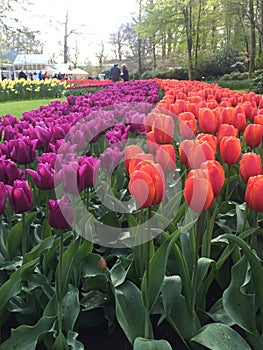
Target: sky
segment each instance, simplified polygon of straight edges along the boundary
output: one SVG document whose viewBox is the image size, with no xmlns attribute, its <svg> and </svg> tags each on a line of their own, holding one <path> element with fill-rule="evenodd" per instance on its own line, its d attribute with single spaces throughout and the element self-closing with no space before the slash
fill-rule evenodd
<svg viewBox="0 0 263 350">
<path fill-rule="evenodd" d="M 109 34 L 115 32 L 121 24 L 132 22 L 132 17 L 137 15 L 138 9 L 138 5 L 137 0 L 48 0 L 30 0 L 35 3 L 28 8 L 24 17 L 23 22 L 29 27 L 41 31 L 41 38 L 44 43 L 44 53 L 50 55 L 54 52 L 63 52 L 63 41 L 64 31 L 63 22 L 65 22 L 66 11 L 69 9 L 69 21 L 68 30 L 76 29 L 84 34 L 76 36 L 71 35 L 69 43 L 75 46 L 76 39 L 78 42 L 78 46 L 80 53 L 80 58 L 81 64 L 88 60 L 93 64 L 97 64 L 96 53 L 101 52 L 101 40 L 105 45 L 105 50 L 109 59 L 113 55 L 109 43 Z M 61 56 L 61 64 L 64 58 Z"/>
</svg>

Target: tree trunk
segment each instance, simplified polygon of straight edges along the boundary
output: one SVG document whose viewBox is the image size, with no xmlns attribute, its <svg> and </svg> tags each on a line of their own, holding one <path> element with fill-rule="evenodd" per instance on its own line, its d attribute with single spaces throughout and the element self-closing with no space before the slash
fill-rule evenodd
<svg viewBox="0 0 263 350">
<path fill-rule="evenodd" d="M 68 63 L 68 9 L 66 13 L 66 14 L 64 30 L 64 63 Z"/>
<path fill-rule="evenodd" d="M 250 52 L 249 71 L 249 78 L 251 79 L 255 70 L 255 66 L 256 46 L 256 40 L 255 25 L 254 6 L 254 2 L 253 0 L 249 0 L 249 9 L 250 29 Z"/>
</svg>

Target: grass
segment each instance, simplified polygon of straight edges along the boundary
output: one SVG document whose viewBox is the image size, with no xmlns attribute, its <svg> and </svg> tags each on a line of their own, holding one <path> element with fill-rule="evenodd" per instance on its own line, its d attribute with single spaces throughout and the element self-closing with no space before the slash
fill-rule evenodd
<svg viewBox="0 0 263 350">
<path fill-rule="evenodd" d="M 0 116 L 5 116 L 6 114 L 10 114 L 14 116 L 19 119 L 21 118 L 24 112 L 32 110 L 37 109 L 41 106 L 48 105 L 53 99 L 41 99 L 39 100 L 34 100 L 16 101 L 0 103 Z M 61 98 L 56 99 L 62 101 L 66 101 L 65 97 Z"/>
</svg>

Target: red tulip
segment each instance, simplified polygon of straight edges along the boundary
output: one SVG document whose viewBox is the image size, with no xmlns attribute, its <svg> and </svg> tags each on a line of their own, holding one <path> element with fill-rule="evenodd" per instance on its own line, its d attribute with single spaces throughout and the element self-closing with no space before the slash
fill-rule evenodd
<svg viewBox="0 0 263 350">
<path fill-rule="evenodd" d="M 128 145 L 130 146 L 126 146 L 124 152 L 124 165 L 127 172 L 128 172 L 130 160 L 135 156 L 140 153 L 143 153 L 143 151 L 141 147 L 137 145 Z"/>
<path fill-rule="evenodd" d="M 262 164 L 261 157 L 255 153 L 251 152 L 247 153 L 245 153 L 242 157 L 240 161 L 240 175 L 243 180 L 246 181 L 252 176 L 261 175 L 262 173 Z"/>
<path fill-rule="evenodd" d="M 220 144 L 221 140 L 224 136 L 237 136 L 238 134 L 238 129 L 236 129 L 233 125 L 227 124 L 221 124 L 218 129 L 217 134 L 217 141 L 218 145 Z"/>
<path fill-rule="evenodd" d="M 223 185 L 225 181 L 225 175 L 224 170 L 222 166 L 218 161 L 214 160 L 209 160 L 201 164 L 201 169 L 209 171 L 208 172 L 208 178 L 211 182 L 214 194 L 214 197 L 217 197 L 219 195 Z"/>
<path fill-rule="evenodd" d="M 215 153 L 217 149 L 217 137 L 211 134 L 203 133 L 200 134 L 199 133 L 196 139 L 200 141 L 207 141 L 210 145 L 214 151 Z"/>
<path fill-rule="evenodd" d="M 196 169 L 190 171 L 187 176 L 185 183 L 184 192 L 184 197 L 187 204 L 193 211 L 199 213 L 208 209 L 212 206 L 214 199 L 214 195 L 212 186 L 208 178 L 208 174 L 204 170 Z"/>
<path fill-rule="evenodd" d="M 232 136 L 227 136 L 223 137 L 220 143 L 220 155 L 223 162 L 229 165 L 235 164 L 239 161 L 241 153 L 241 142 L 239 138 Z"/>
<path fill-rule="evenodd" d="M 152 131 L 148 132 L 147 131 L 146 138 L 146 145 L 149 152 L 153 153 L 158 149 L 159 145 L 156 141 L 154 137 L 154 132 Z"/>
<path fill-rule="evenodd" d="M 182 112 L 184 113 L 180 113 L 178 117 L 179 129 L 181 137 L 185 139 L 193 139 L 197 133 L 198 132 L 197 127 L 197 122 L 194 114 L 190 112 Z"/>
<path fill-rule="evenodd" d="M 154 162 L 154 158 L 152 154 L 148 154 L 143 152 L 136 155 L 131 159 L 130 159 L 128 171 L 128 174 L 131 174 L 139 163 L 148 161 L 150 162 Z"/>
<path fill-rule="evenodd" d="M 247 118 L 246 118 L 245 114 L 241 113 L 237 113 L 233 122 L 233 126 L 237 129 L 238 129 L 239 132 L 243 132 L 245 130 L 247 122 Z"/>
<path fill-rule="evenodd" d="M 175 150 L 173 145 L 168 144 L 166 145 L 160 145 L 156 152 L 156 162 L 161 165 L 164 171 L 165 172 L 169 173 L 169 172 L 173 171 L 176 165 L 176 159 Z"/>
<path fill-rule="evenodd" d="M 257 212 L 263 212 L 263 175 L 256 175 L 258 176 L 253 176 L 248 179 L 247 185 L 245 193 L 245 200 L 248 207 L 249 208 L 254 210 Z"/>
<path fill-rule="evenodd" d="M 234 123 L 235 118 L 236 114 L 236 109 L 233 107 L 227 107 L 223 109 L 221 115 L 221 122 L 224 124 L 229 124 L 233 125 Z"/>
<path fill-rule="evenodd" d="M 262 114 L 259 114 L 255 115 L 254 119 L 254 123 L 256 124 L 259 124 L 263 125 L 263 111 L 261 112 Z"/>
<path fill-rule="evenodd" d="M 247 146 L 251 147 L 255 147 L 259 146 L 262 140 L 263 132 L 263 125 L 257 124 L 249 124 L 246 128 L 244 132 L 244 136 Z"/>
<path fill-rule="evenodd" d="M 153 127 L 154 137 L 157 143 L 162 144 L 168 144 L 172 142 L 174 133 L 174 120 L 171 116 L 163 114 L 161 114 L 154 120 Z"/>
<path fill-rule="evenodd" d="M 188 160 L 188 167 L 191 169 L 196 169 L 200 168 L 201 164 L 206 161 L 215 159 L 215 151 L 210 145 L 207 141 L 203 141 L 195 140 L 190 150 L 189 149 Z"/>
<path fill-rule="evenodd" d="M 210 109 L 208 108 L 203 108 L 199 110 L 198 119 L 199 127 L 201 132 L 204 133 L 208 133 L 212 134 L 216 132 L 218 128 L 218 119 L 216 113 Z"/>
<path fill-rule="evenodd" d="M 50 226 L 56 229 L 66 230 L 70 228 L 73 221 L 73 212 L 68 198 L 65 194 L 61 199 L 57 200 L 49 200 L 49 207 L 50 211 L 49 218 L 49 222 Z"/>
<path fill-rule="evenodd" d="M 165 177 L 161 165 L 150 162 L 140 162 L 134 170 L 130 175 L 130 181 L 128 187 L 131 195 L 133 196 L 140 207 L 145 208 L 158 204 L 163 200 L 165 193 L 166 188 L 165 181 Z"/>
<path fill-rule="evenodd" d="M 189 162 L 188 163 L 188 159 L 190 152 L 191 148 L 193 145 L 195 141 L 194 140 L 186 139 L 182 141 L 179 146 L 179 150 L 180 160 L 182 164 L 188 166 Z"/>
</svg>

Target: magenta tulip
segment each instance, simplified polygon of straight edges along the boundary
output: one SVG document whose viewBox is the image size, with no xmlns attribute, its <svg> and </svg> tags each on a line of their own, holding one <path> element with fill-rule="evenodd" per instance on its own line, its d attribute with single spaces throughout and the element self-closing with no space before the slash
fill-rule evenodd
<svg viewBox="0 0 263 350">
<path fill-rule="evenodd" d="M 49 200 L 49 207 L 50 211 L 49 216 L 49 223 L 52 228 L 63 230 L 69 230 L 73 221 L 73 212 L 68 197 L 64 195 L 61 199 L 57 200 Z"/>
</svg>

